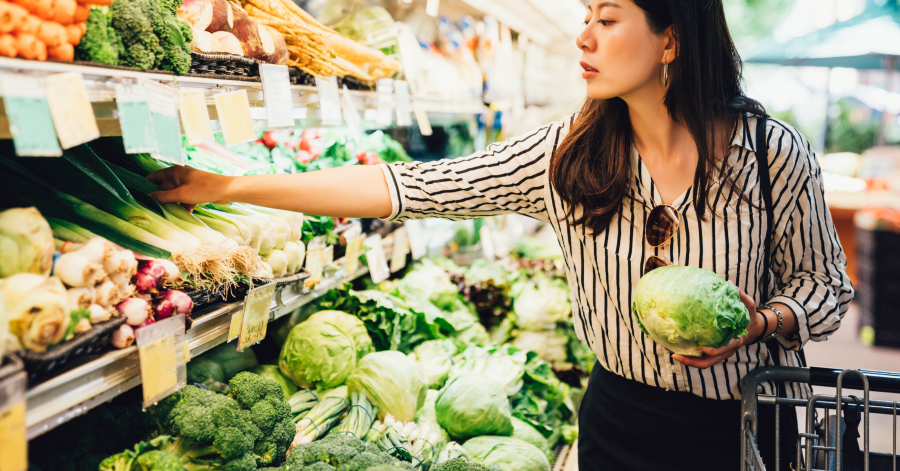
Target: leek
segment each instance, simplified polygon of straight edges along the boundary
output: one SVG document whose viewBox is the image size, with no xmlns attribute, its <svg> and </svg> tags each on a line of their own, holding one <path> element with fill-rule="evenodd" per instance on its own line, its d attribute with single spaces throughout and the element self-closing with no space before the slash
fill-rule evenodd
<svg viewBox="0 0 900 471">
<path fill-rule="evenodd" d="M 253 217 L 240 215 L 216 210 L 211 208 L 209 204 L 204 207 L 197 206 L 194 212 L 206 215 L 208 217 L 214 217 L 231 221 L 243 223 L 249 230 L 250 234 L 250 238 L 245 240 L 247 245 L 254 248 L 257 252 L 261 252 L 261 245 L 269 236 L 263 233 L 263 228 L 258 219 Z"/>
<path fill-rule="evenodd" d="M 247 207 L 248 207 L 258 212 L 283 219 L 288 222 L 290 229 L 290 234 L 287 240 L 299 241 L 302 235 L 302 230 L 304 214 L 300 213 L 289 211 L 263 207 L 250 205 L 241 205 Z"/>
<path fill-rule="evenodd" d="M 72 230 L 58 219 L 52 218 L 46 218 L 51 227 L 54 238 L 64 241 L 68 241 L 76 243 L 85 243 L 90 239 L 82 235 L 77 232 Z"/>
<path fill-rule="evenodd" d="M 274 245 L 274 249 L 283 250 L 287 241 L 290 240 L 291 230 L 290 222 L 281 217 L 275 216 L 257 211 L 254 207 L 237 203 L 239 204 L 232 204 L 233 207 L 267 218 L 273 223 L 276 231 L 276 240 Z"/>
<path fill-rule="evenodd" d="M 272 250 L 270 253 L 263 256 L 264 260 L 272 269 L 273 274 L 276 279 L 284 276 L 287 274 L 289 261 L 287 255 L 282 250 Z"/>
<path fill-rule="evenodd" d="M 51 224 L 51 228 L 55 225 L 64 226 L 68 230 L 77 234 L 86 241 L 87 240 L 98 237 L 97 235 L 90 231 L 76 224 L 69 221 L 50 217 L 46 217 L 47 221 Z"/>
<path fill-rule="evenodd" d="M 246 246 L 250 245 L 250 241 L 253 236 L 248 226 L 226 215 L 221 214 L 208 210 L 201 206 L 197 206 L 194 211 L 193 215 L 213 229 L 224 235 L 225 237 L 234 241 L 241 246 Z"/>
<path fill-rule="evenodd" d="M 251 220 L 260 225 L 259 245 L 258 249 L 259 253 L 264 254 L 271 252 L 275 248 L 276 242 L 277 230 L 275 224 L 265 215 L 249 211 L 230 205 L 214 203 L 209 203 L 207 206 L 216 210 L 231 214 L 243 221 L 247 221 Z"/>
</svg>

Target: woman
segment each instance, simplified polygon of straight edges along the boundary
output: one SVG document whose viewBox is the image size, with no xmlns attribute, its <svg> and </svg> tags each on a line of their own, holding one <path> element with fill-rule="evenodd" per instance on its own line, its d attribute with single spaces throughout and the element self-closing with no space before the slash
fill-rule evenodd
<svg viewBox="0 0 900 471">
<path fill-rule="evenodd" d="M 578 336 L 589 343 L 598 357 L 580 413 L 579 461 L 582 469 L 685 469 L 708 470 L 737 469 L 740 457 L 740 380 L 752 369 L 765 365 L 800 366 L 799 349 L 809 340 L 821 341 L 836 330 L 853 294 L 845 272 L 845 259 L 823 197 L 820 169 L 808 141 L 789 125 L 773 119 L 764 122 L 774 212 L 769 265 L 764 267 L 767 220 L 759 183 L 756 130 L 763 108 L 740 92 L 740 61 L 728 32 L 721 0 L 593 0 L 577 45 L 581 50 L 588 100 L 579 114 L 540 128 L 468 157 L 437 162 L 352 167 L 295 175 L 227 177 L 176 167 L 149 176 L 163 187 L 157 200 L 189 204 L 238 201 L 314 214 L 399 220 L 430 217 L 469 218 L 516 212 L 552 223 L 564 252 Z M 648 260 L 650 265 L 671 263 L 711 269 L 738 286 L 751 318 L 748 335 L 721 348 L 704 348 L 700 359 L 672 354 L 641 333 L 630 314 L 631 296 Z M 774 465 L 774 409 L 760 410 L 759 441 L 766 463 Z M 648 242 L 644 226 L 667 228 L 672 235 Z M 790 433 L 784 433 L 783 470 L 795 445 Z M 808 387 L 787 386 L 787 397 L 809 397 Z M 758 342 L 774 333 L 778 342 Z M 775 384 L 765 384 L 765 392 L 775 394 Z M 772 281 L 761 287 L 766 271 Z M 785 414 L 782 425 L 795 422 Z"/>
</svg>

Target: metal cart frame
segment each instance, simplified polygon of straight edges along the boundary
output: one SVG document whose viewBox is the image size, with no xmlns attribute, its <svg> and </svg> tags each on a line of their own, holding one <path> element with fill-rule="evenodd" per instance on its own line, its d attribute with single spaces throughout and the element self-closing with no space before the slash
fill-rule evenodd
<svg viewBox="0 0 900 471">
<path fill-rule="evenodd" d="M 900 373 L 850 369 L 844 370 L 814 367 L 808 368 L 782 367 L 775 366 L 759 368 L 749 373 L 742 381 L 742 420 L 741 471 L 765 471 L 766 467 L 761 458 L 756 442 L 758 404 L 774 404 L 776 409 L 776 460 L 773 470 L 780 471 L 780 405 L 806 407 L 806 432 L 801 426 L 797 442 L 797 455 L 800 459 L 800 468 L 792 471 L 842 471 L 843 463 L 841 420 L 844 409 L 853 408 L 857 411 L 862 407 L 863 447 L 864 471 L 869 471 L 870 455 L 892 461 L 892 471 L 897 471 L 900 458 L 897 454 L 897 417 L 900 401 L 873 400 L 869 398 L 870 391 L 876 391 L 900 394 Z M 814 394 L 809 400 L 785 398 L 758 394 L 758 385 L 767 381 L 804 383 L 814 386 L 836 387 L 836 395 Z M 893 414 L 893 454 L 879 453 L 869 451 L 870 413 Z M 824 436 L 816 434 L 817 409 L 824 409 L 826 418 Z M 863 398 L 844 396 L 841 391 L 845 388 L 863 391 Z M 826 463 L 816 463 L 815 456 L 825 456 Z M 829 418 L 828 410 L 835 410 L 836 419 Z M 834 433 L 830 433 L 828 422 L 833 420 Z M 836 397 L 840 397 L 842 406 L 836 407 Z"/>
</svg>

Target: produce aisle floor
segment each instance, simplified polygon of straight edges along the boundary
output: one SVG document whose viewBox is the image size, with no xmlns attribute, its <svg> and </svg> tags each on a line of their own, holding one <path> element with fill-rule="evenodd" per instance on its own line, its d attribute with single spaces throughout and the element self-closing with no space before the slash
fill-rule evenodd
<svg viewBox="0 0 900 471">
<path fill-rule="evenodd" d="M 900 349 L 869 347 L 860 343 L 858 333 L 859 311 L 856 305 L 852 304 L 850 309 L 843 319 L 841 328 L 825 342 L 809 342 L 805 348 L 808 362 L 811 366 L 866 369 L 900 372 Z M 893 426 L 891 417 L 886 415 L 871 414 L 872 424 L 870 431 L 870 447 L 872 451 L 888 452 L 892 451 Z M 872 399 L 898 400 L 897 394 L 872 393 Z M 816 387 L 814 393 L 827 394 L 835 394 L 834 388 Z M 801 421 L 805 416 L 805 410 L 799 410 Z"/>
</svg>

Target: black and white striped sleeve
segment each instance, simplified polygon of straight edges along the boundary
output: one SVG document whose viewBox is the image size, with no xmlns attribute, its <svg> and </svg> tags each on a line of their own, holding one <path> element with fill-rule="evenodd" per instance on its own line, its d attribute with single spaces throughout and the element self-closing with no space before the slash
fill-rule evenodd
<svg viewBox="0 0 900 471">
<path fill-rule="evenodd" d="M 550 159 L 555 145 L 555 139 L 564 125 L 558 121 L 492 145 L 485 150 L 466 157 L 429 162 L 400 162 L 381 166 L 390 191 L 392 203 L 392 213 L 388 220 L 398 221 L 436 217 L 451 219 L 467 219 L 513 213 L 517 213 L 547 221 L 547 213 L 544 198 Z"/>
<path fill-rule="evenodd" d="M 781 303 L 790 307 L 797 317 L 799 330 L 796 334 L 778 338 L 784 347 L 798 351 L 808 340 L 821 341 L 837 330 L 853 296 L 853 289 L 846 273 L 846 259 L 824 197 L 822 177 L 814 152 L 804 137 L 791 127 L 781 122 L 772 120 L 768 132 L 770 156 L 774 161 L 771 170 L 773 186 L 773 201 L 776 209 L 773 236 L 773 268 L 775 275 L 774 295 L 767 303 Z"/>
</svg>

